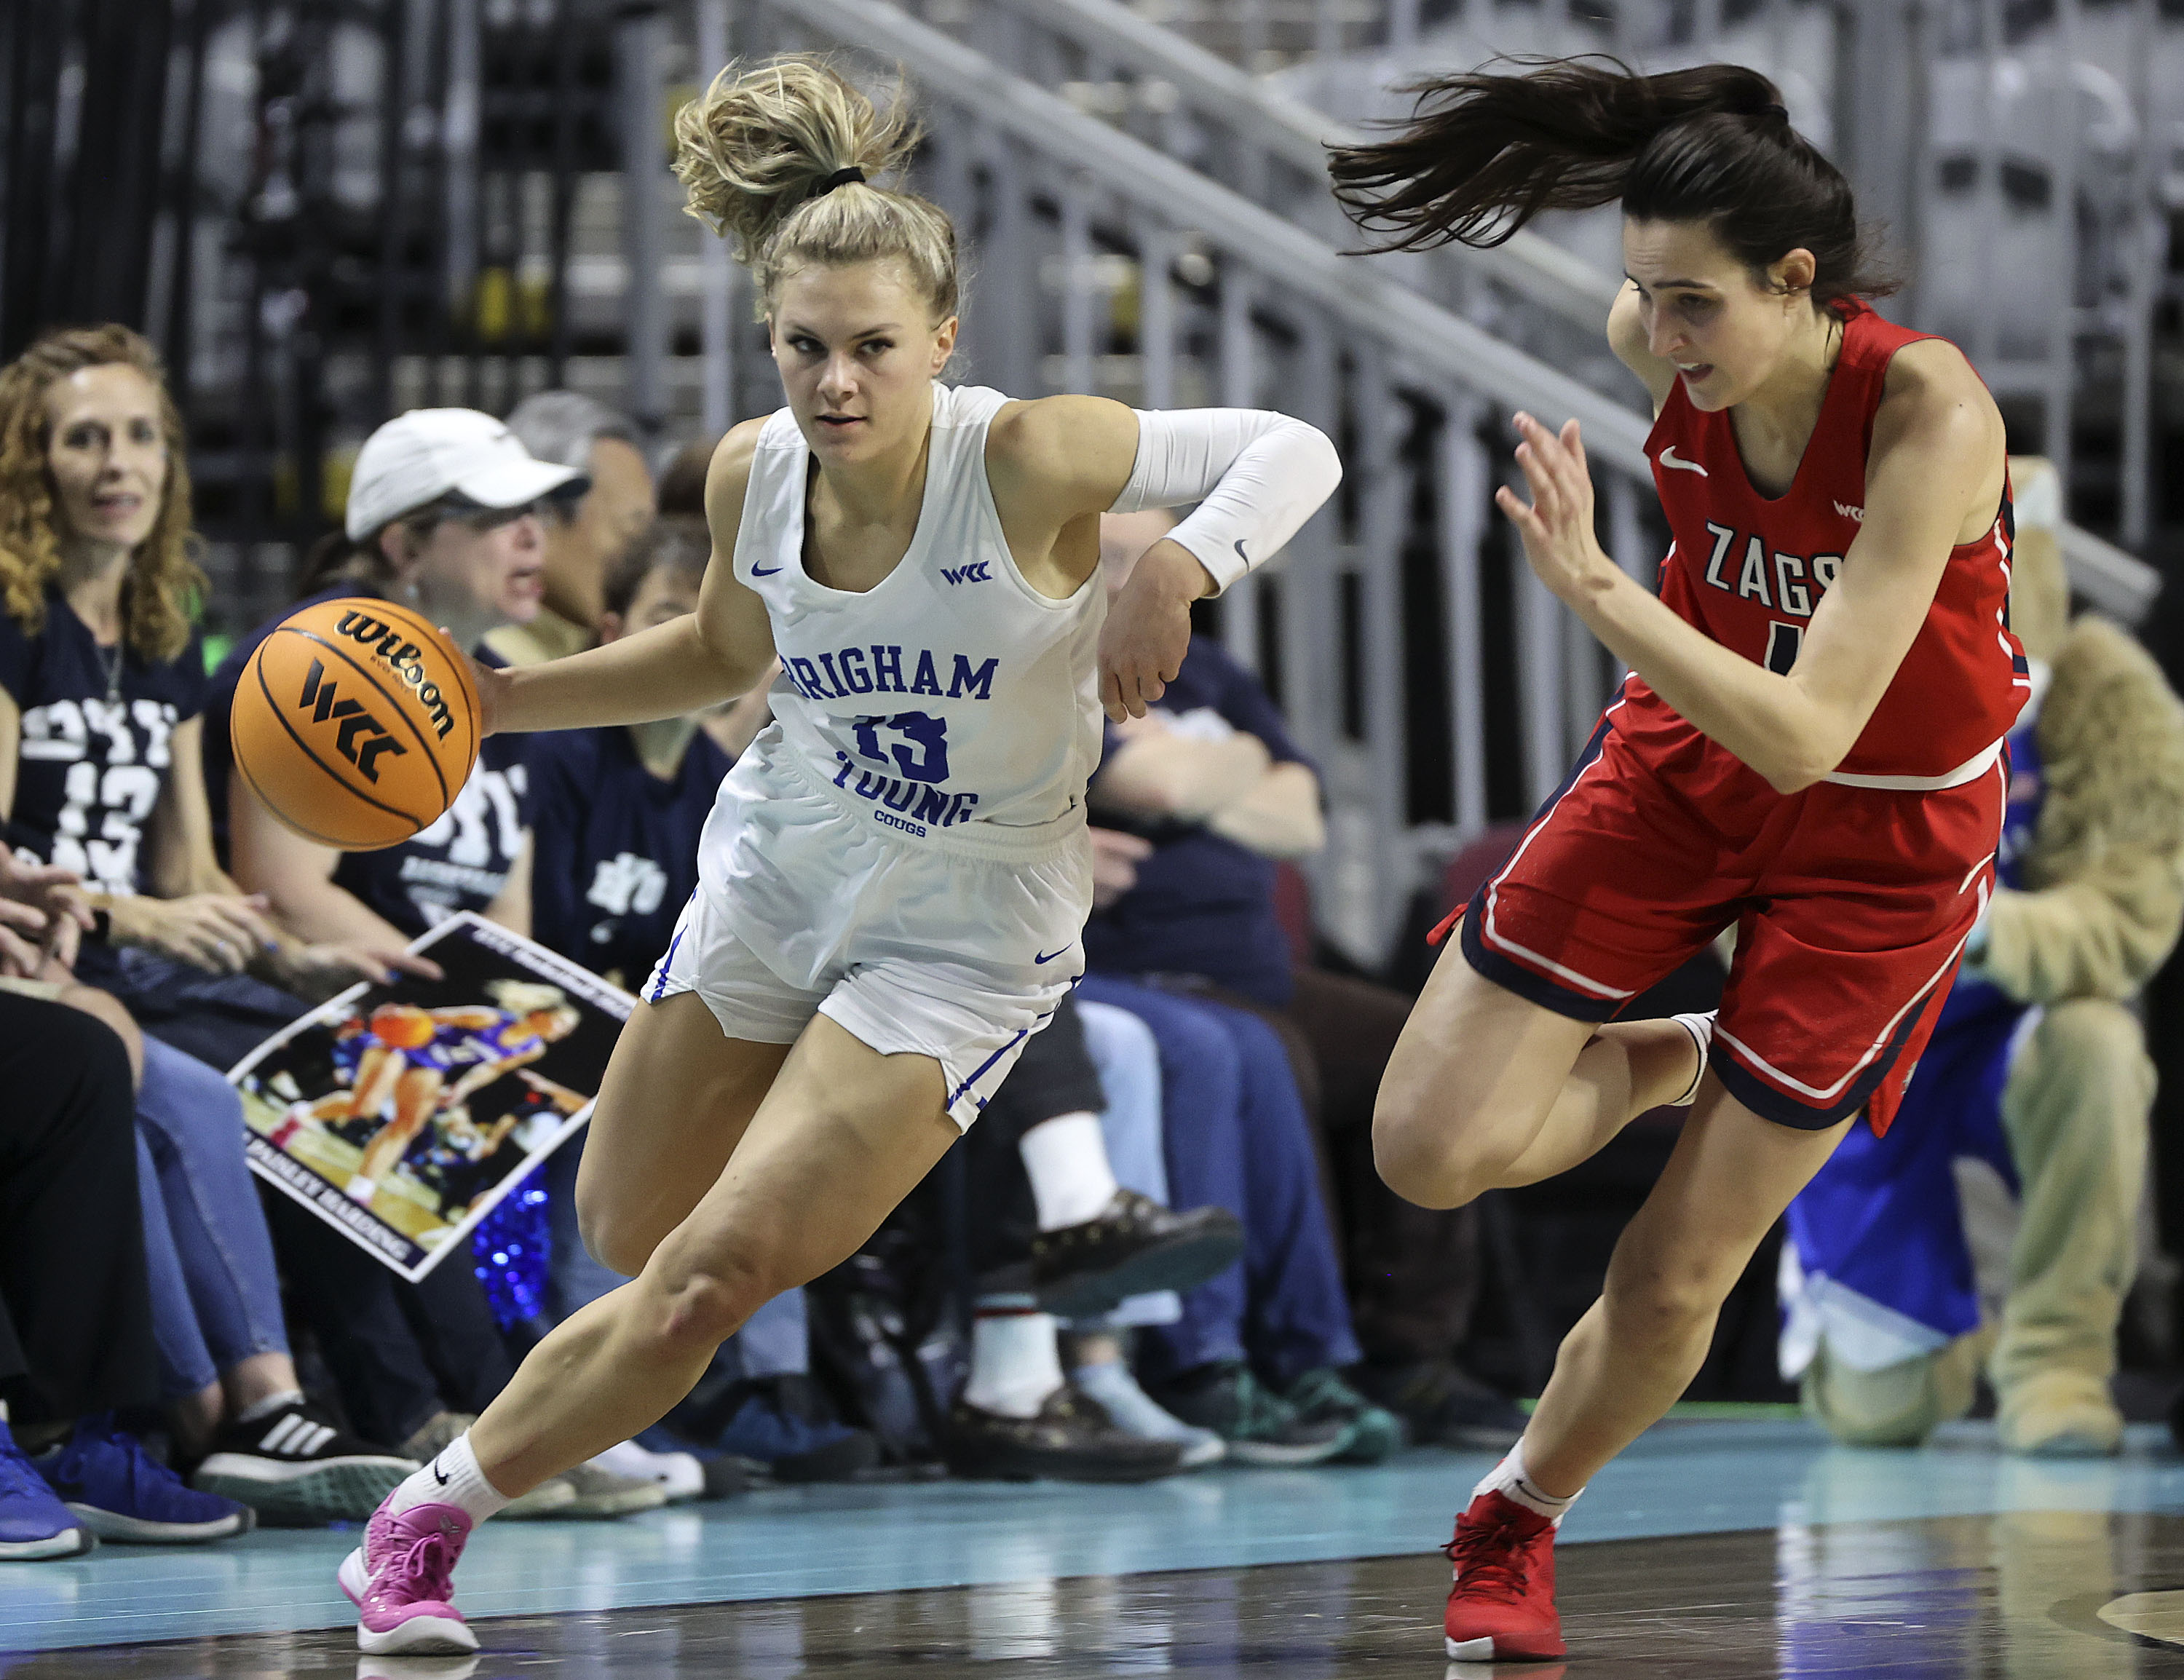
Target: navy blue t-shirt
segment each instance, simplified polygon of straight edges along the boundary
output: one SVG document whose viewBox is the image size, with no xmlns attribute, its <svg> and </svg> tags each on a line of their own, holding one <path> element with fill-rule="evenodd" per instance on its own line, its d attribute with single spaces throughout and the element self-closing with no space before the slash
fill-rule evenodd
<svg viewBox="0 0 2184 1680">
<path fill-rule="evenodd" d="M 637 991 L 669 943 L 677 919 L 696 885 L 699 837 L 732 760 L 702 729 L 693 737 L 674 781 L 663 781 L 644 768 L 628 730 L 610 726 L 535 736 L 530 765 L 533 809 L 532 925 L 535 939 L 627 989 Z"/>
<path fill-rule="evenodd" d="M 10 848 L 74 871 L 92 888 L 122 897 L 145 890 L 143 832 L 172 771 L 172 732 L 204 709 L 206 687 L 201 636 L 196 633 L 175 659 L 149 664 L 131 648 L 122 651 L 116 685 L 113 664 L 116 650 L 99 648 L 90 630 L 57 590 L 49 592 L 45 629 L 28 637 L 11 615 L 0 610 L 0 682 L 21 711 L 21 737 L 14 800 L 5 832 Z"/>
<path fill-rule="evenodd" d="M 342 854 L 332 880 L 407 934 L 417 935 L 460 910 L 482 911 L 499 896 L 519 854 L 530 820 L 527 736 L 497 734 L 484 740 L 476 767 L 447 814 L 412 839 L 383 850 Z M 226 857 L 228 799 L 232 770 L 230 715 L 243 667 L 259 643 L 290 614 L 326 601 L 369 596 L 353 585 L 342 585 L 311 595 L 238 641 L 213 675 L 204 704 L 203 769 L 219 849 Z M 482 663 L 496 667 L 504 662 L 481 647 L 474 654 Z"/>
<path fill-rule="evenodd" d="M 1138 868 L 1137 885 L 1114 904 L 1092 913 L 1083 937 L 1089 967 L 1096 972 L 1195 974 L 1273 1007 L 1286 1006 L 1293 993 L 1289 943 L 1275 912 L 1275 863 L 1199 824 L 1167 821 L 1138 822 L 1100 808 L 1097 777 L 1091 785 L 1094 822 L 1139 834 L 1157 848 Z M 1152 710 L 1182 733 L 1214 738 L 1240 732 L 1258 737 L 1276 762 L 1306 763 L 1279 709 L 1256 678 L 1211 638 L 1195 635 L 1179 674 Z M 1106 751 L 1116 752 L 1118 738 L 1110 726 Z"/>
</svg>

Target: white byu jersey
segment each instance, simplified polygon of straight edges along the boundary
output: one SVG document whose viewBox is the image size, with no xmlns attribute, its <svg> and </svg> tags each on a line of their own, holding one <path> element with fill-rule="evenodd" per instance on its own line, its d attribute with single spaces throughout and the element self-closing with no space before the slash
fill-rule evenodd
<svg viewBox="0 0 2184 1680">
<path fill-rule="evenodd" d="M 802 566 L 811 453 L 788 409 L 770 417 L 755 448 L 733 564 L 736 577 L 764 598 L 784 671 L 771 696 L 779 730 L 760 737 L 759 753 L 793 754 L 802 774 L 867 804 L 873 821 L 907 835 L 965 840 L 1043 827 L 1079 815 L 1102 741 L 1095 652 L 1106 598 L 1097 574 L 1066 601 L 1043 597 L 1023 579 L 1006 545 L 984 466 L 988 426 L 1007 398 L 991 389 L 937 385 L 923 499 L 911 543 L 894 570 L 868 592 L 842 592 L 814 581 Z"/>
</svg>

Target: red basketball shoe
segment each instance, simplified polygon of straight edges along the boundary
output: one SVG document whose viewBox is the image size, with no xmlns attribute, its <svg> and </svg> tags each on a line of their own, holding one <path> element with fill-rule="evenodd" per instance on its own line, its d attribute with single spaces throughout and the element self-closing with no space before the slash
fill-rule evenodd
<svg viewBox="0 0 2184 1680">
<path fill-rule="evenodd" d="M 1446 1606 L 1446 1653 L 1451 1661 L 1476 1662 L 1557 1659 L 1567 1655 L 1554 1600 L 1553 1521 L 1494 1491 L 1479 1494 L 1457 1518 L 1453 1538 L 1446 1549 L 1454 1566 L 1454 1583 Z"/>
</svg>

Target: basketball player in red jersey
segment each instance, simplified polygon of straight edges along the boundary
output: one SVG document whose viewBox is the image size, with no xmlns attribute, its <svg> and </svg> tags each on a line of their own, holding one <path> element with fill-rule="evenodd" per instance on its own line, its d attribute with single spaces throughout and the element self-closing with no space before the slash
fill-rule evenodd
<svg viewBox="0 0 2184 1680">
<path fill-rule="evenodd" d="M 1565 1651 L 1552 1598 L 1554 1525 L 1591 1477 L 1669 1408 L 1700 1367 L 1721 1304 L 1763 1236 L 1860 1115 L 1885 1129 L 1988 894 L 2004 796 L 2001 743 L 2027 692 L 2025 663 L 2004 618 L 2012 526 L 2000 414 L 1960 353 L 1875 314 L 1847 183 L 1790 125 L 1774 86 L 1753 71 L 1717 64 L 1645 78 L 1596 59 L 1430 83 L 1410 125 L 1385 142 L 1336 154 L 1337 192 L 1362 225 L 1395 229 L 1394 247 L 1498 242 L 1540 209 L 1622 203 L 1628 281 L 1608 321 L 1612 347 L 1652 391 L 1657 419 L 1646 448 L 1674 538 L 1657 598 L 1620 571 L 1596 541 L 1593 492 L 1575 422 L 1557 432 L 1517 416 L 1529 498 L 1498 492 L 1535 572 L 1632 671 L 1573 773 L 1460 917 L 1462 961 L 1440 963 L 1385 1074 L 1374 1125 L 1379 1167 L 1398 1193 L 1433 1208 L 1547 1177 L 1585 1160 L 1640 1111 L 1691 1103 L 1670 1164 L 1618 1243 L 1601 1298 L 1568 1336 L 1524 1438 L 1457 1518 L 1446 1632 L 1451 1658 L 1551 1658 Z M 1737 951 L 1718 1016 L 1615 1023 L 1624 1004 L 1732 926 Z"/>
</svg>

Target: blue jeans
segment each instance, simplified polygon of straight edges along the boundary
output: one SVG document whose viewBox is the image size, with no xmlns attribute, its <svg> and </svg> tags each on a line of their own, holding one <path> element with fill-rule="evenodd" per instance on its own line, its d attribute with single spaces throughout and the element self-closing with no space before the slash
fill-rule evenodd
<svg viewBox="0 0 2184 1680">
<path fill-rule="evenodd" d="M 1163 1147 L 1162 1084 L 1157 1040 L 1144 1021 L 1123 1009 L 1079 999 L 1079 1010 L 1087 1049 L 1096 1067 L 1106 1104 L 1099 1115 L 1109 1162 L 1117 1183 L 1164 1206 L 1171 1205 Z M 1176 1293 L 1164 1290 L 1127 1299 L 1109 1313 L 1078 1321 L 1078 1329 L 1117 1328 L 1176 1323 L 1181 1312 Z"/>
<path fill-rule="evenodd" d="M 1360 1359 L 1327 1213 L 1320 1199 L 1318 1167 L 1306 1118 L 1283 1045 L 1271 1027 L 1249 1012 L 1105 976 L 1088 976 L 1078 989 L 1079 999 L 1117 1005 L 1149 1025 L 1159 1047 L 1166 1119 L 1162 1146 L 1175 1206 L 1220 1205 L 1237 1214 L 1245 1227 L 1246 1248 L 1242 1263 L 1184 1295 L 1180 1321 L 1145 1332 L 1140 1361 L 1154 1379 L 1215 1360 L 1249 1358 L 1269 1381 L 1282 1388 L 1312 1367 L 1349 1366 Z"/>
<path fill-rule="evenodd" d="M 220 1074 L 201 1061 L 146 1035 L 143 1077 L 136 1104 L 138 1182 L 163 1390 L 169 1399 L 195 1393 L 248 1356 L 288 1352 L 271 1242 L 244 1148 L 245 1129 L 238 1095 Z"/>
<path fill-rule="evenodd" d="M 629 1281 L 594 1259 L 582 1243 L 576 1215 L 575 1183 L 586 1134 L 580 1132 L 556 1150 L 546 1165 L 551 1222 L 550 1308 L 557 1320 L 564 1318 Z M 734 1379 L 753 1379 L 785 1374 L 809 1374 L 808 1326 L 803 1290 L 788 1290 L 762 1305 L 718 1351 L 713 1366 Z"/>
</svg>

